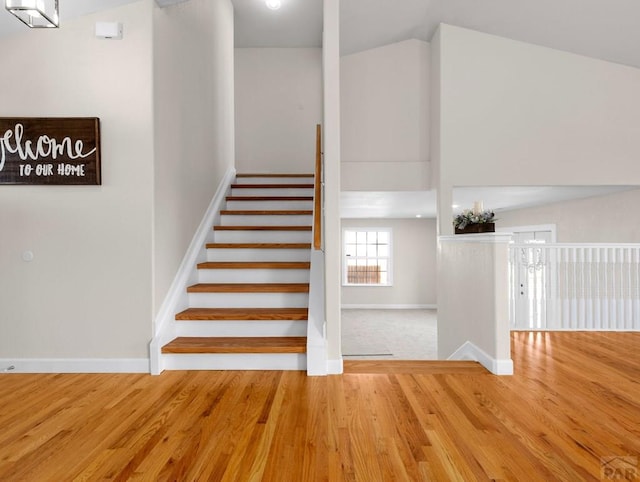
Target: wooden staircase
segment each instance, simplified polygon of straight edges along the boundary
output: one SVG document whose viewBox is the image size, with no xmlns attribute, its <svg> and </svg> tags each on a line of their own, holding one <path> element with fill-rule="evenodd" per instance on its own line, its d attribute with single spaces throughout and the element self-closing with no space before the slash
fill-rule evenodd
<svg viewBox="0 0 640 482">
<path fill-rule="evenodd" d="M 220 223 L 214 227 L 213 243 L 207 243 L 207 261 L 197 264 L 198 282 L 187 288 L 189 307 L 176 315 L 176 337 L 162 347 L 162 357 L 171 357 L 170 365 L 176 369 L 306 369 L 306 343 L 313 199 L 313 174 L 238 174 L 226 199 L 226 208 L 220 211 Z"/>
</svg>

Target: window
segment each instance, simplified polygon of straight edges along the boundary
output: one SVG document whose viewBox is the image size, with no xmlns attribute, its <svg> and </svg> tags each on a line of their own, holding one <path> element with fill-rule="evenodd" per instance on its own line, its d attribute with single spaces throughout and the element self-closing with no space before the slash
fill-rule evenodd
<svg viewBox="0 0 640 482">
<path fill-rule="evenodd" d="M 343 234 L 343 285 L 388 286 L 392 285 L 391 258 L 392 249 L 391 244 L 392 233 L 390 228 L 378 228 L 370 229 L 360 228 L 358 229 L 344 229 Z"/>
</svg>

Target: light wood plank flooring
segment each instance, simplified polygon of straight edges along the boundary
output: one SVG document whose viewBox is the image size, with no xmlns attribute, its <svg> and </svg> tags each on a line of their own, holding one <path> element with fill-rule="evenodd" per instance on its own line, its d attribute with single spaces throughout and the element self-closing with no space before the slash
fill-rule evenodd
<svg viewBox="0 0 640 482">
<path fill-rule="evenodd" d="M 390 362 L 345 362 L 345 375 L 311 378 L 299 372 L 167 372 L 156 378 L 148 375 L 40 375 L 10 374 L 0 376 L 0 481 L 136 480 L 205 481 L 367 481 L 472 480 L 574 481 L 601 480 L 601 457 L 640 456 L 640 334 L 612 333 L 513 333 L 516 376 L 495 377 L 477 366 L 459 363 L 448 370 L 441 364 Z"/>
</svg>

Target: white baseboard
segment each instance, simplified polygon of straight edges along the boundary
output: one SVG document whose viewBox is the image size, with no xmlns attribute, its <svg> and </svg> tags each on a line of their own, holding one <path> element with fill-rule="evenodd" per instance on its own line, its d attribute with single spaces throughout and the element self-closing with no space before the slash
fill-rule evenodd
<svg viewBox="0 0 640 482">
<path fill-rule="evenodd" d="M 368 309 L 372 310 L 381 309 L 379 310 L 388 309 L 396 309 L 400 310 L 405 309 L 437 309 L 437 305 L 433 304 L 342 304 L 340 309 Z"/>
<path fill-rule="evenodd" d="M 513 361 L 510 359 L 495 359 L 491 357 L 485 352 L 474 344 L 467 340 L 463 345 L 458 348 L 453 354 L 448 357 L 448 360 L 471 360 L 476 361 L 483 365 L 486 369 L 496 375 L 513 375 L 514 371 Z"/>
<path fill-rule="evenodd" d="M 338 375 L 343 373 L 343 358 L 339 358 L 341 359 L 327 360 L 327 374 L 330 375 Z"/>
<path fill-rule="evenodd" d="M 537 328 L 510 327 L 511 332 L 610 332 L 625 333 L 640 332 L 640 328 L 581 328 L 547 328 L 543 329 Z"/>
<path fill-rule="evenodd" d="M 0 359 L 0 373 L 110 373 L 149 373 L 150 362 L 148 358 L 141 358 L 139 359 Z"/>
</svg>

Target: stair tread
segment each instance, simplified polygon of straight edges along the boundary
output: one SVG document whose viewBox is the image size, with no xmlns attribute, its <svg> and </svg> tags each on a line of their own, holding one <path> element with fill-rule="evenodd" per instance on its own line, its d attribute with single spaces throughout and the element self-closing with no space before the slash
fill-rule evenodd
<svg viewBox="0 0 640 482">
<path fill-rule="evenodd" d="M 162 353 L 206 354 L 207 353 L 306 353 L 306 337 L 179 337 L 166 344 L 162 349 Z"/>
<path fill-rule="evenodd" d="M 242 226 L 226 226 L 216 225 L 213 229 L 217 231 L 283 231 L 311 231 L 313 226 L 298 226 L 294 225 L 290 226 L 254 226 L 250 225 Z"/>
<path fill-rule="evenodd" d="M 176 315 L 176 320 L 194 320 L 198 321 L 217 320 L 280 320 L 303 321 L 308 319 L 308 308 L 190 308 L 181 312 Z"/>
<path fill-rule="evenodd" d="M 198 283 L 187 288 L 187 292 L 192 293 L 309 293 L 309 283 Z"/>
<path fill-rule="evenodd" d="M 224 210 L 220 211 L 221 215 L 262 215 L 312 215 L 314 211 L 310 210 Z"/>
<path fill-rule="evenodd" d="M 311 243 L 206 243 L 206 249 L 311 249 Z"/>
<path fill-rule="evenodd" d="M 228 201 L 313 201 L 313 196 L 227 196 L 226 199 Z"/>
<path fill-rule="evenodd" d="M 239 174 L 235 174 L 237 178 L 259 177 L 270 178 L 279 178 L 277 177 L 286 178 L 303 178 L 314 177 L 314 174 L 302 173 L 303 174 L 287 173 L 283 174 L 271 173 L 243 173 Z"/>
<path fill-rule="evenodd" d="M 197 265 L 197 269 L 310 269 L 310 262 L 283 262 L 279 261 L 267 262 L 246 262 L 242 261 L 238 262 L 234 261 L 226 261 L 224 262 L 204 262 Z"/>
<path fill-rule="evenodd" d="M 242 188 L 251 189 L 313 189 L 315 185 L 307 183 L 302 184 L 288 183 L 265 183 L 261 184 L 251 183 L 244 184 L 240 183 L 241 184 L 231 184 L 231 189 L 244 189 Z"/>
</svg>

